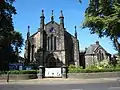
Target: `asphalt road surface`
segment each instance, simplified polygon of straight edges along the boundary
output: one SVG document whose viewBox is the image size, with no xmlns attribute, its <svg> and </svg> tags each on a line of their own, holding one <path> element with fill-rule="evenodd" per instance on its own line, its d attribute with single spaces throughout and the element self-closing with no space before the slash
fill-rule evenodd
<svg viewBox="0 0 120 90">
<path fill-rule="evenodd" d="M 35 84 L 31 85 L 26 84 L 28 85 L 26 85 L 22 84 L 24 85 L 20 84 L 1 84 L 0 86 L 0 90 L 120 90 L 120 82 L 116 81 L 112 82 L 108 82 L 100 83 L 89 83 L 85 84 L 87 83 L 83 84 L 78 84 L 80 83 L 76 84 L 43 84 L 41 85 L 42 84 L 33 85 Z"/>
</svg>

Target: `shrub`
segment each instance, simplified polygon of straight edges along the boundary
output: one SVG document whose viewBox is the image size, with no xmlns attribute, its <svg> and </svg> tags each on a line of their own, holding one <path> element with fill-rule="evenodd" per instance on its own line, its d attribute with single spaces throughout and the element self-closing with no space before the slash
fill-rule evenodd
<svg viewBox="0 0 120 90">
<path fill-rule="evenodd" d="M 68 68 L 76 68 L 76 66 L 72 64 L 68 66 L 70 67 Z M 77 66 L 77 68 L 79 68 L 83 69 L 83 67 L 81 66 Z"/>
<path fill-rule="evenodd" d="M 75 68 L 75 65 L 71 64 L 70 66 L 69 64 L 69 68 Z"/>
<path fill-rule="evenodd" d="M 114 66 L 113 64 L 109 64 L 109 61 L 108 63 L 109 60 L 102 60 L 102 61 L 97 63 L 94 65 L 87 66 L 86 69 L 99 69 L 112 68 L 116 68 L 114 67 L 120 68 L 120 65 L 118 65 Z"/>
<path fill-rule="evenodd" d="M 118 58 L 116 67 L 120 67 L 120 58 L 119 60 Z"/>
<path fill-rule="evenodd" d="M 7 74 L 7 71 L 0 71 L 0 74 Z"/>
<path fill-rule="evenodd" d="M 113 72 L 120 71 L 120 68 L 106 68 L 102 69 L 104 68 L 100 69 L 96 68 L 91 69 L 87 69 L 75 68 L 69 68 L 69 73 L 94 73 L 98 72 L 96 73 L 103 72 Z"/>
<path fill-rule="evenodd" d="M 39 72 L 36 70 L 13 70 L 9 71 L 0 72 L 0 74 L 7 74 L 9 72 L 9 74 L 37 74 Z"/>
<path fill-rule="evenodd" d="M 87 69 L 97 69 L 97 66 L 95 65 L 90 65 L 85 68 Z"/>
</svg>

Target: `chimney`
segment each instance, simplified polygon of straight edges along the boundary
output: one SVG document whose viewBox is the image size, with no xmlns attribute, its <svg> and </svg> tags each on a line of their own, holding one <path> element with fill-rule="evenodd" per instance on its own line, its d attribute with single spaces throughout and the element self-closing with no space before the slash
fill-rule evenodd
<svg viewBox="0 0 120 90">
<path fill-rule="evenodd" d="M 96 45 L 99 45 L 99 41 L 96 41 Z"/>
<path fill-rule="evenodd" d="M 88 48 L 86 46 L 85 48 L 85 52 L 86 52 Z"/>
</svg>

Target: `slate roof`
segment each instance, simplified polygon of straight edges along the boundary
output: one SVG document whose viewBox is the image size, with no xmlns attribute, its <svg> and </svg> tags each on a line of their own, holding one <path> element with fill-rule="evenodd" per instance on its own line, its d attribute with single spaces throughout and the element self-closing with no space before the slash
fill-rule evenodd
<svg viewBox="0 0 120 90">
<path fill-rule="evenodd" d="M 74 35 L 70 34 L 67 30 L 66 32 L 66 27 L 64 33 L 65 33 L 78 41 L 78 39 L 76 39 Z"/>
<path fill-rule="evenodd" d="M 92 44 L 86 49 L 86 53 L 84 54 L 89 55 L 95 54 L 93 53 L 97 51 L 95 50 L 98 50 L 100 48 L 104 50 L 106 54 L 111 54 L 109 53 L 100 45 L 98 41 L 96 41 L 96 44 Z M 98 43 L 98 44 L 97 45 L 97 43 Z"/>
<path fill-rule="evenodd" d="M 93 54 L 93 53 L 99 46 L 100 45 L 92 44 L 87 48 L 86 53 L 87 54 Z"/>
</svg>

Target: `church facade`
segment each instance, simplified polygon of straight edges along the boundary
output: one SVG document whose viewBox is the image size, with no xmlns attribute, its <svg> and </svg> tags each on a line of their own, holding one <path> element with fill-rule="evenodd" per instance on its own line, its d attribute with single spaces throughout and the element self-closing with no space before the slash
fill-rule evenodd
<svg viewBox="0 0 120 90">
<path fill-rule="evenodd" d="M 97 63 L 101 62 L 101 61 L 106 59 L 109 62 L 111 59 L 111 54 L 110 54 L 100 45 L 98 41 L 97 40 L 96 44 L 92 44 L 87 48 L 83 51 L 80 51 L 79 44 L 79 39 L 78 41 L 77 36 L 76 25 L 75 28 L 75 33 L 76 34 L 72 35 L 68 32 L 64 26 L 64 17 L 62 11 L 60 13 L 60 18 L 59 16 L 60 23 L 55 22 L 54 20 L 53 9 L 52 12 L 51 20 L 47 23 L 44 22 L 45 18 L 43 9 L 42 12 L 40 19 L 40 25 L 37 31 L 32 35 L 30 35 L 30 28 L 28 25 L 27 39 L 25 42 L 25 51 L 24 55 L 25 63 L 28 64 L 33 64 L 37 66 L 37 67 L 41 65 L 46 67 L 49 68 L 53 68 L 60 67 L 63 65 L 69 66 L 70 65 L 81 66 L 84 68 L 90 65 L 94 65 Z"/>
<path fill-rule="evenodd" d="M 61 11 L 59 19 L 60 19 L 60 23 L 55 22 L 54 20 L 53 9 L 52 12 L 51 21 L 47 23 L 44 22 L 45 18 L 43 9 L 42 12 L 40 19 L 40 27 L 39 27 L 37 32 L 32 35 L 30 35 L 30 28 L 28 25 L 27 40 L 25 42 L 25 52 L 24 56 L 26 64 L 27 63 L 33 63 L 37 65 L 37 66 L 42 65 L 49 68 L 60 67 L 63 65 L 65 65 L 70 66 L 68 65 L 72 64 L 76 66 L 80 66 L 80 54 L 79 50 L 80 50 L 79 46 L 79 42 L 77 38 L 76 26 L 75 29 L 75 35 L 71 35 L 66 29 L 64 26 L 64 17 L 62 11 Z"/>
</svg>

